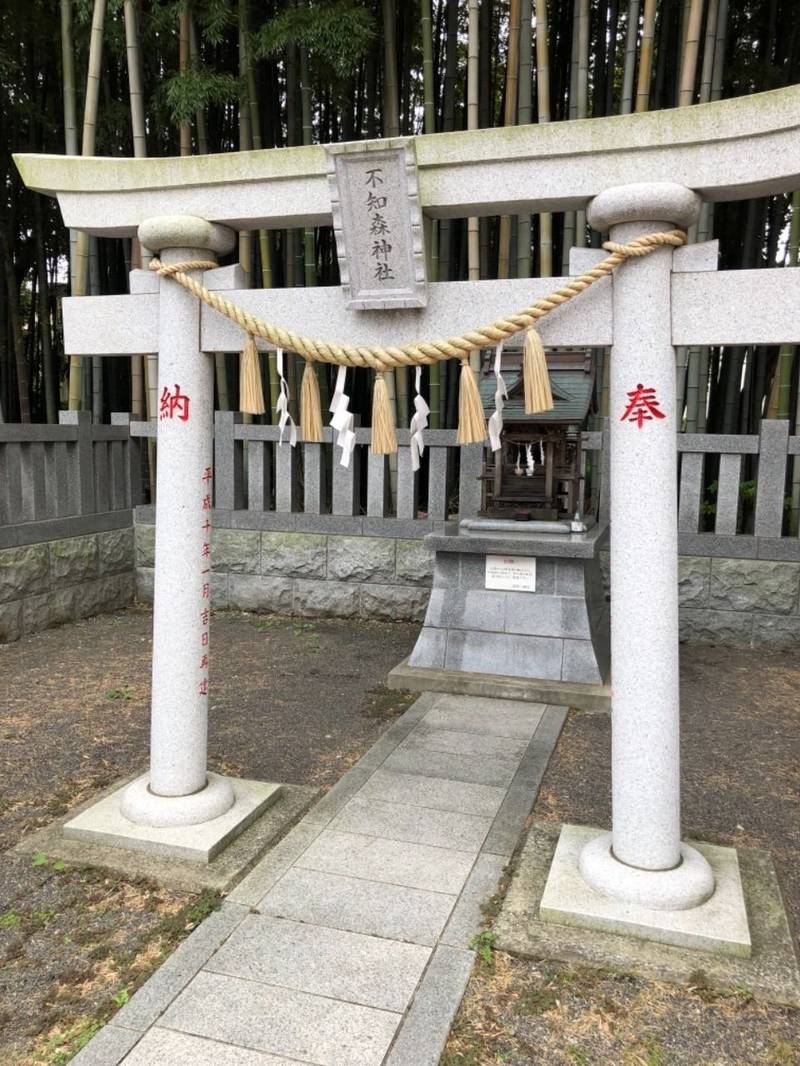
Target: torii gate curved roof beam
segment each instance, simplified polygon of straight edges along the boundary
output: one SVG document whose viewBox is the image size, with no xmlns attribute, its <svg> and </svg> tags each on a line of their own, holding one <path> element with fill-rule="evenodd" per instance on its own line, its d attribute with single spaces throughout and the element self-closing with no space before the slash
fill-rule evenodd
<svg viewBox="0 0 800 1066">
<path fill-rule="evenodd" d="M 458 217 L 568 210 L 581 207 L 607 187 L 634 182 L 674 181 L 693 189 L 710 201 L 742 199 L 800 188 L 800 85 L 687 108 L 605 118 L 419 136 L 415 138 L 421 208 L 431 217 Z M 101 236 L 132 236 L 141 222 L 154 215 L 189 213 L 239 229 L 296 227 L 331 223 L 326 154 L 323 145 L 203 156 L 136 159 L 19 154 L 13 157 L 28 188 L 57 196 L 66 226 Z"/>
</svg>

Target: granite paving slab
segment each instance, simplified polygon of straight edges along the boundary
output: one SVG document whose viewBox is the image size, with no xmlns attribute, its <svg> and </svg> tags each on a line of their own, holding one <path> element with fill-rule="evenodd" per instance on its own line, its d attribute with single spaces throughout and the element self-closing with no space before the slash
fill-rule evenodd
<svg viewBox="0 0 800 1066">
<path fill-rule="evenodd" d="M 429 958 L 429 950 L 424 947 L 262 915 L 250 915 L 207 964 L 206 970 L 401 1013 L 407 1007 Z"/>
<path fill-rule="evenodd" d="M 163 1026 L 190 1034 L 323 1066 L 380 1066 L 401 1019 L 401 1014 L 353 1004 L 228 976 L 201 971 L 167 1011 L 162 1021 Z"/>
<path fill-rule="evenodd" d="M 512 700 L 472 697 L 445 694 L 439 698 L 424 719 L 425 724 L 430 727 L 469 732 L 486 733 L 498 736 L 523 738 L 527 741 L 534 735 L 546 705 Z"/>
<path fill-rule="evenodd" d="M 385 770 L 457 781 L 504 787 L 512 782 L 520 758 L 500 754 L 479 756 L 411 748 L 396 751 L 383 763 Z"/>
<path fill-rule="evenodd" d="M 493 817 L 501 805 L 506 791 L 503 787 L 442 779 L 407 773 L 400 773 L 382 769 L 375 772 L 359 794 L 365 799 L 405 804 L 413 806 L 475 814 L 484 817 Z"/>
<path fill-rule="evenodd" d="M 526 741 L 522 738 L 517 738 L 431 727 L 421 722 L 406 739 L 398 746 L 397 751 L 415 750 L 419 749 L 480 757 L 488 755 L 501 755 L 519 760 L 525 751 Z"/>
<path fill-rule="evenodd" d="M 303 854 L 297 862 L 298 867 L 420 889 L 455 894 L 460 892 L 474 862 L 473 853 L 329 830 L 325 830 Z"/>
<path fill-rule="evenodd" d="M 140 1041 L 125 1061 L 125 1066 L 298 1066 L 298 1060 L 283 1057 L 202 1038 L 154 1026 Z"/>
<path fill-rule="evenodd" d="M 438 810 L 376 800 L 369 800 L 356 795 L 331 824 L 331 829 L 375 836 L 396 840 L 478 853 L 492 823 L 492 818 L 458 812 Z"/>
<path fill-rule="evenodd" d="M 445 925 L 456 902 L 457 895 L 427 891 L 293 867 L 276 884 L 257 905 L 260 912 L 325 926 L 430 946 L 435 944 Z"/>
</svg>

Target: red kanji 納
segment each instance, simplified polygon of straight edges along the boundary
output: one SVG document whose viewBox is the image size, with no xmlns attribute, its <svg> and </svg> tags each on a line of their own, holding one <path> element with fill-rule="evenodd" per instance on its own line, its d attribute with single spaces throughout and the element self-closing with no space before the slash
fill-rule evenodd
<svg viewBox="0 0 800 1066">
<path fill-rule="evenodd" d="M 188 421 L 189 417 L 190 398 L 180 392 L 180 387 L 176 382 L 174 394 L 170 392 L 168 387 L 164 387 L 160 399 L 159 420 L 171 419 L 175 417 L 184 422 Z"/>
</svg>

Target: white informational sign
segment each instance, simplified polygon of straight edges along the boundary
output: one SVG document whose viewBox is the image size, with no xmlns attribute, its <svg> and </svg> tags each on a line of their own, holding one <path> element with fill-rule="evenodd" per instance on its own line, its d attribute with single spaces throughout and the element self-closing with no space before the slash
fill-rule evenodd
<svg viewBox="0 0 800 1066">
<path fill-rule="evenodd" d="M 485 556 L 485 585 L 486 589 L 535 592 L 536 584 L 536 558 L 525 556 L 510 556 L 489 555 Z"/>
</svg>

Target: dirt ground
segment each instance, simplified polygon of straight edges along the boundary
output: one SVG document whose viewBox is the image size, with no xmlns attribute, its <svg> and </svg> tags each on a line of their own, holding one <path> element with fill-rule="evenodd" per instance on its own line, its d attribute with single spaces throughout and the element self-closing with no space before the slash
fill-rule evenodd
<svg viewBox="0 0 800 1066">
<path fill-rule="evenodd" d="M 25 857 L 5 853 L 0 861 L 0 1063 L 4 1066 L 66 1063 L 171 950 L 220 900 L 212 893 L 190 895 L 88 869 L 66 868 L 51 856 Z M 386 672 L 412 650 L 417 625 L 291 619 L 223 612 L 214 616 L 209 748 L 210 767 L 239 776 L 329 787 L 374 743 L 390 719 L 403 711 L 415 697 L 385 689 Z M 0 850 L 5 851 L 29 831 L 45 825 L 94 792 L 147 765 L 152 614 L 144 608 L 131 609 L 45 632 L 0 648 Z"/>
<path fill-rule="evenodd" d="M 757 1003 L 744 988 L 734 995 L 716 995 L 699 981 L 689 988 L 515 958 L 491 950 L 491 908 L 484 937 L 486 960 L 478 962 L 440 1066 L 486 1066 L 491 1063 L 533 1066 L 800 1066 L 800 1011 Z M 795 936 L 800 930 L 800 666 L 797 653 L 681 646 L 683 798 L 684 836 L 745 848 L 765 848 L 773 857 Z M 610 718 L 572 711 L 544 779 L 531 820 L 610 825 Z"/>
</svg>

